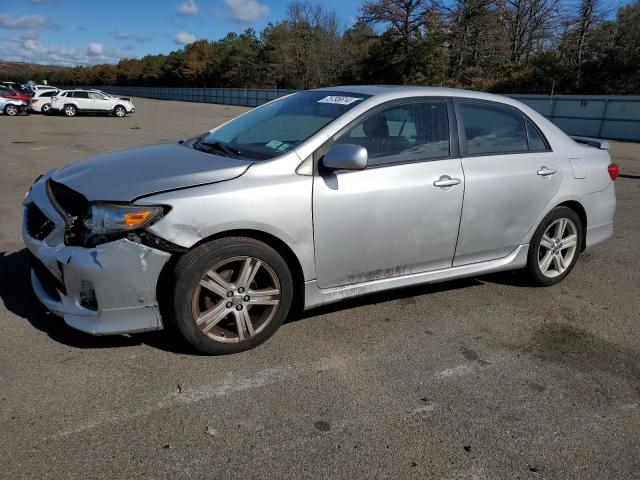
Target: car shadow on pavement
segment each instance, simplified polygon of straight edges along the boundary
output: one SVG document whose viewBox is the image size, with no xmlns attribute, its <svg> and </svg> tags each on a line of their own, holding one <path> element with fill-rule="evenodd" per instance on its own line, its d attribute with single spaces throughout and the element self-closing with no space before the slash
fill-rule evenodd
<svg viewBox="0 0 640 480">
<path fill-rule="evenodd" d="M 166 351 L 188 355 L 202 355 L 202 353 L 190 346 L 171 328 L 156 332 L 120 335 L 94 336 L 74 329 L 66 325 L 62 319 L 50 313 L 39 301 L 33 292 L 30 283 L 29 257 L 26 248 L 13 253 L 0 252 L 0 295 L 7 310 L 22 318 L 57 342 L 76 348 L 108 348 L 134 346 L 143 344 Z M 299 309 L 290 315 L 286 323 L 299 321 L 339 311 L 396 300 L 411 299 L 423 295 L 472 287 L 488 283 L 508 284 L 516 286 L 525 285 L 520 275 L 510 272 L 503 272 L 476 278 L 472 277 L 439 283 L 422 285 L 377 293 L 351 299 L 305 311 Z"/>
<path fill-rule="evenodd" d="M 65 324 L 62 319 L 52 314 L 42 305 L 33 292 L 30 283 L 29 257 L 26 248 L 13 253 L 0 252 L 0 297 L 4 303 L 6 309 L 19 317 L 26 319 L 32 326 L 45 333 L 55 341 L 74 348 L 103 348 L 124 347 L 145 344 L 155 348 L 176 353 L 198 355 L 200 353 L 188 345 L 171 330 L 122 335 L 94 336 L 74 329 Z"/>
</svg>

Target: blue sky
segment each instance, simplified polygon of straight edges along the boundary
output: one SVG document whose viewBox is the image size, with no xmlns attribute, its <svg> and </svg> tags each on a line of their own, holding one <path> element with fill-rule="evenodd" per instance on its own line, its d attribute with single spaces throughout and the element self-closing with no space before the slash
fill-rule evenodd
<svg viewBox="0 0 640 480">
<path fill-rule="evenodd" d="M 240 32 L 251 26 L 260 32 L 268 23 L 284 18 L 289 0 L 110 0 L 97 1 L 65 0 L 0 0 L 0 59 L 62 65 L 86 65 L 98 63 L 113 63 L 124 57 L 140 57 L 147 54 L 168 53 L 196 39 L 218 40 L 230 31 Z M 362 0 L 320 0 L 321 4 L 328 10 L 335 10 L 344 26 L 351 24 L 358 13 Z M 631 0 L 604 0 L 613 13 L 618 6 Z"/>
</svg>

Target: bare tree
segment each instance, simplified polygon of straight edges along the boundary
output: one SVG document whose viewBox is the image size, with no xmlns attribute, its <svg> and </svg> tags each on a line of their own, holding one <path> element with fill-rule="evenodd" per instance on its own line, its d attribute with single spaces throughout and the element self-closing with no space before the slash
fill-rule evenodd
<svg viewBox="0 0 640 480">
<path fill-rule="evenodd" d="M 529 61 L 532 54 L 542 50 L 545 46 L 549 46 L 553 31 L 559 18 L 559 10 L 560 0 L 505 0 L 502 6 L 502 16 L 507 31 L 509 43 L 509 54 L 511 62 L 518 64 Z"/>
<path fill-rule="evenodd" d="M 451 53 L 451 75 L 457 81 L 463 81 L 468 84 L 472 79 L 468 76 L 473 72 L 479 72 L 489 65 L 497 63 L 501 52 L 504 48 L 504 32 L 498 20 L 496 0 L 456 0 L 453 4 L 443 3 L 440 8 L 448 18 L 449 30 L 448 42 Z"/>
<path fill-rule="evenodd" d="M 401 56 L 399 63 L 405 76 L 409 76 L 411 67 L 411 51 L 416 39 L 425 28 L 428 16 L 434 6 L 432 0 L 367 0 L 362 7 L 363 18 L 367 23 L 388 25 L 387 35 L 398 40 L 401 47 Z"/>
<path fill-rule="evenodd" d="M 579 70 L 583 62 L 585 53 L 587 49 L 592 33 L 605 19 L 605 12 L 601 4 L 601 0 L 580 0 L 578 8 L 578 12 L 574 20 L 574 30 L 577 44 L 576 49 L 576 62 Z"/>
</svg>

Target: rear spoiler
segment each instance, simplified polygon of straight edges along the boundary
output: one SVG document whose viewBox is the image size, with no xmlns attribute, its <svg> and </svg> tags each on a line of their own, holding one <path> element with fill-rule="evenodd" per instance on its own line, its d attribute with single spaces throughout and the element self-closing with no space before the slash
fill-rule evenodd
<svg viewBox="0 0 640 480">
<path fill-rule="evenodd" d="M 610 146 L 607 140 L 600 139 L 588 137 L 575 136 L 571 136 L 572 139 L 577 142 L 583 144 L 600 149 L 605 150 L 609 150 Z"/>
</svg>

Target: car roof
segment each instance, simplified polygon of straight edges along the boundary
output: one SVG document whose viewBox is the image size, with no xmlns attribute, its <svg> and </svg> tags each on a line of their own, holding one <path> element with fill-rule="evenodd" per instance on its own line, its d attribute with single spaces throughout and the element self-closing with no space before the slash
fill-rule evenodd
<svg viewBox="0 0 640 480">
<path fill-rule="evenodd" d="M 498 101 L 504 103 L 511 103 L 509 97 L 463 89 L 423 86 L 405 86 L 383 85 L 346 85 L 320 88 L 316 91 L 326 91 L 350 93 L 361 94 L 373 96 L 379 96 L 403 98 L 414 96 L 463 97 L 491 101 Z"/>
</svg>

